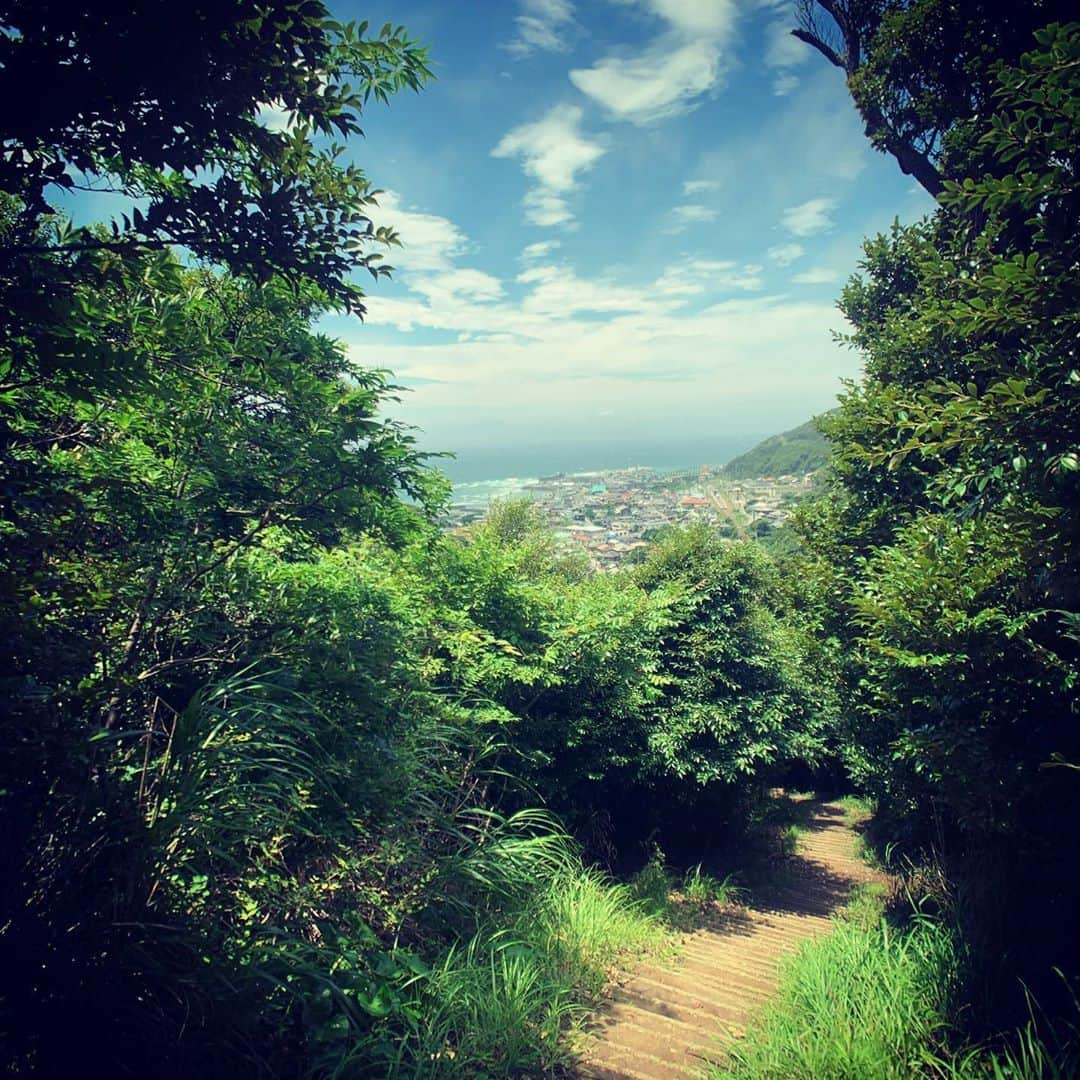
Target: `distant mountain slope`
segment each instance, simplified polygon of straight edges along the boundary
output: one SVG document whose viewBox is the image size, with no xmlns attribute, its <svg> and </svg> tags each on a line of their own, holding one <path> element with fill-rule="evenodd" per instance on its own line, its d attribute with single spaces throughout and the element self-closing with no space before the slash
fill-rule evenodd
<svg viewBox="0 0 1080 1080">
<path fill-rule="evenodd" d="M 794 429 L 768 438 L 745 453 L 733 459 L 724 466 L 724 475 L 736 479 L 793 474 L 802 474 L 814 471 L 825 464 L 828 453 L 827 441 L 814 425 L 812 420 Z"/>
</svg>

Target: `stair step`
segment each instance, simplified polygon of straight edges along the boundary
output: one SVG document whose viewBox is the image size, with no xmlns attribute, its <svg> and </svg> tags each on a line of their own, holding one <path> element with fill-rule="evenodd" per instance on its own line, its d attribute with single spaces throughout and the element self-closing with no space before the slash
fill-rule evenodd
<svg viewBox="0 0 1080 1080">
<path fill-rule="evenodd" d="M 833 804 L 804 802 L 812 821 L 797 853 L 784 859 L 778 872 L 787 878 L 757 892 L 753 903 L 743 907 L 714 905 L 701 912 L 701 924 L 682 936 L 681 949 L 669 965 L 644 964 L 612 992 L 589 1026 L 593 1034 L 577 1075 L 594 1080 L 686 1080 L 701 1076 L 708 1065 L 722 1060 L 731 1041 L 739 1038 L 776 991 L 781 960 L 795 954 L 806 943 L 833 930 L 833 918 L 858 882 L 887 879 L 859 863 L 852 829 L 842 823 L 841 809 Z"/>
</svg>

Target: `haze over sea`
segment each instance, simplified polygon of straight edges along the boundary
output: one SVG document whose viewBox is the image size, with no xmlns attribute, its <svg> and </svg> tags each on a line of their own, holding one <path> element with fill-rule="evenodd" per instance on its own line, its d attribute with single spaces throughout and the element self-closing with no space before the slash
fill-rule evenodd
<svg viewBox="0 0 1080 1080">
<path fill-rule="evenodd" d="M 560 472 L 571 473 L 645 466 L 661 471 L 670 471 L 724 463 L 755 445 L 772 432 L 764 432 L 759 435 L 718 435 L 706 438 L 578 442 L 559 441 L 541 445 L 488 445 L 456 449 L 454 458 L 437 459 L 433 462 L 456 485 L 541 477 Z"/>
</svg>

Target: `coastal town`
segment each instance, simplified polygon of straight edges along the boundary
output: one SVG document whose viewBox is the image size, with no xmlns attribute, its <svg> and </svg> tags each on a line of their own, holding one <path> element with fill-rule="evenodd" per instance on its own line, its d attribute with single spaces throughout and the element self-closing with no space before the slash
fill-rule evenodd
<svg viewBox="0 0 1080 1080">
<path fill-rule="evenodd" d="M 644 467 L 549 476 L 522 483 L 517 494 L 533 501 L 541 510 L 553 531 L 564 543 L 586 549 L 593 569 L 599 572 L 615 570 L 623 563 L 635 561 L 664 528 L 703 522 L 715 527 L 721 535 L 734 539 L 749 539 L 785 525 L 795 504 L 811 490 L 814 481 L 812 473 L 735 480 L 726 478 L 722 468 L 703 466 L 696 470 L 663 473 Z M 460 495 L 455 491 L 456 499 L 451 505 L 443 525 L 449 530 L 465 529 L 483 519 L 489 508 L 488 494 Z"/>
</svg>

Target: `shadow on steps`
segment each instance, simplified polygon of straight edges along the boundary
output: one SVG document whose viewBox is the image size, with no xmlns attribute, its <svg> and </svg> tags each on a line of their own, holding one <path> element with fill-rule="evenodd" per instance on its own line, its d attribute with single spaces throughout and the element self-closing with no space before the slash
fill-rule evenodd
<svg viewBox="0 0 1080 1080">
<path fill-rule="evenodd" d="M 806 941 L 829 931 L 830 917 L 844 906 L 856 885 L 879 877 L 857 859 L 855 832 L 841 806 L 816 799 L 787 799 L 802 833 L 796 852 L 774 858 L 755 875 L 751 900 L 745 906 L 698 905 L 685 922 L 681 954 L 668 966 L 644 965 L 612 991 L 589 1025 L 590 1039 L 573 1075 L 594 1080 L 664 1080 L 701 1074 L 701 1068 L 715 1055 L 722 1040 L 740 1036 L 753 1016 L 776 990 L 779 961 Z"/>
</svg>

